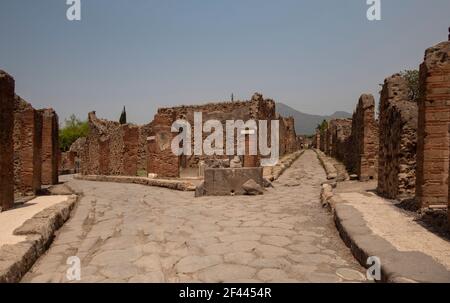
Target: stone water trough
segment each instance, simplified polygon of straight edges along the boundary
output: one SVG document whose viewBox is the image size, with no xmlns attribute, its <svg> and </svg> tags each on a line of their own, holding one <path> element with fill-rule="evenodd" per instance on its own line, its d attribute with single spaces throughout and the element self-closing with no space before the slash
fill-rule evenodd
<svg viewBox="0 0 450 303">
<path fill-rule="evenodd" d="M 251 167 L 249 168 L 205 168 L 204 181 L 196 190 L 196 197 L 207 196 L 223 196 L 246 195 L 260 195 L 264 193 L 263 167 Z"/>
</svg>

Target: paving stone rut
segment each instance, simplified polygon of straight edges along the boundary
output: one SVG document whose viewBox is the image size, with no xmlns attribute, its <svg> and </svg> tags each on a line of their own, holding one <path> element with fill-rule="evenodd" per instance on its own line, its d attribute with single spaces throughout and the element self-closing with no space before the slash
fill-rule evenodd
<svg viewBox="0 0 450 303">
<path fill-rule="evenodd" d="M 70 186 L 84 194 L 71 218 L 59 232 L 47 253 L 41 257 L 23 279 L 22 282 L 69 282 L 65 274 L 71 265 L 66 264 L 68 256 L 77 256 L 81 261 L 81 282 L 344 282 L 365 280 L 364 270 L 355 260 L 338 235 L 330 213 L 321 207 L 319 199 L 320 184 L 327 179 L 314 151 L 306 151 L 263 196 L 208 197 L 194 198 L 193 192 L 181 192 L 160 188 L 137 185 L 69 180 Z"/>
</svg>

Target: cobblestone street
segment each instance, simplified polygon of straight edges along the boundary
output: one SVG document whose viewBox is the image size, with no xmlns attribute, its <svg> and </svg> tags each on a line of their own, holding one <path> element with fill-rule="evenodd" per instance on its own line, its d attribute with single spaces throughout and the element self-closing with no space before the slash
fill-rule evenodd
<svg viewBox="0 0 450 303">
<path fill-rule="evenodd" d="M 70 186 L 83 194 L 71 218 L 59 232 L 47 253 L 38 260 L 30 272 L 23 278 L 22 282 L 66 282 L 67 258 L 74 255 L 81 259 L 81 282 L 310 282 L 365 281 L 364 270 L 355 260 L 340 238 L 333 223 L 331 214 L 321 207 L 319 199 L 320 185 L 325 179 L 325 173 L 313 151 L 308 150 L 274 183 L 274 187 L 262 196 L 209 197 L 195 198 L 192 192 L 180 192 L 161 188 L 127 184 L 120 184 L 69 180 Z"/>
</svg>

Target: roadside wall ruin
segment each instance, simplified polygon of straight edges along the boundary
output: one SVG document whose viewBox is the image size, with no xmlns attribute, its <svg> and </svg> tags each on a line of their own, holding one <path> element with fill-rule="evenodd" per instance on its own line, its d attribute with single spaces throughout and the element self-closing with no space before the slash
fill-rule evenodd
<svg viewBox="0 0 450 303">
<path fill-rule="evenodd" d="M 415 193 L 416 177 L 417 123 L 418 125 L 418 109 L 417 104 L 410 99 L 407 81 L 400 74 L 395 74 L 385 80 L 381 93 L 380 104 L 379 127 L 379 141 L 378 186 L 377 190 L 380 195 L 390 199 L 406 199 L 414 197 Z"/>
<path fill-rule="evenodd" d="M 0 149 L 0 210 L 6 210 L 11 208 L 14 203 L 14 161 L 13 157 L 14 145 L 13 141 L 14 119 L 14 110 L 15 82 L 13 78 L 4 71 L 0 70 Z"/>
<path fill-rule="evenodd" d="M 450 41 L 440 43 L 426 50 L 424 60 L 420 67 L 420 97 L 418 103 L 418 138 L 417 159 L 416 198 L 422 208 L 434 205 L 448 205 L 448 184 L 449 162 L 449 144 L 448 125 L 450 121 Z"/>
</svg>

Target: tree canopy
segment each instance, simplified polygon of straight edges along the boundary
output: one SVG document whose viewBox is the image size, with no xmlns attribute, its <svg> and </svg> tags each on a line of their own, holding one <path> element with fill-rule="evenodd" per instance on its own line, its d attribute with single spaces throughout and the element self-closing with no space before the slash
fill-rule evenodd
<svg viewBox="0 0 450 303">
<path fill-rule="evenodd" d="M 412 101 L 416 102 L 418 100 L 419 96 L 419 71 L 417 70 L 405 70 L 399 74 L 407 81 L 408 85 L 409 93 L 409 97 Z"/>
<path fill-rule="evenodd" d="M 60 149 L 64 152 L 69 150 L 71 146 L 78 138 L 85 137 L 88 135 L 89 129 L 88 122 L 79 120 L 75 115 L 71 115 L 65 122 L 64 127 L 60 128 L 59 135 Z"/>
</svg>

